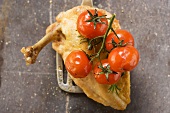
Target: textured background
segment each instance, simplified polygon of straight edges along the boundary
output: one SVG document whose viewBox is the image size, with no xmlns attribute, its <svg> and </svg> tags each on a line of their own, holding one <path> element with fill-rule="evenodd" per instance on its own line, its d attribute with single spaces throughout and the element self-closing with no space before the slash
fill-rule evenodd
<svg viewBox="0 0 170 113">
<path fill-rule="evenodd" d="M 116 13 L 123 29 L 127 29 L 132 33 L 135 38 L 135 45 L 139 51 L 141 59 L 139 64 L 135 70 L 131 72 L 131 98 L 132 100 L 125 111 L 118 111 L 108 107 L 104 107 L 103 105 L 99 104 L 88 98 L 83 94 L 69 94 L 60 90 L 56 81 L 55 62 L 55 53 L 52 49 L 50 44 L 43 49 L 38 58 L 38 62 L 35 64 L 30 66 L 26 66 L 21 53 L 20 50 L 23 46 L 31 45 L 38 41 L 45 33 L 46 27 L 55 21 L 55 17 L 59 12 L 64 11 L 81 4 L 81 0 L 0 0 L 0 113 L 112 113 L 170 113 L 170 0 L 98 0 L 94 0 L 94 6 L 104 9 L 112 13 Z"/>
</svg>

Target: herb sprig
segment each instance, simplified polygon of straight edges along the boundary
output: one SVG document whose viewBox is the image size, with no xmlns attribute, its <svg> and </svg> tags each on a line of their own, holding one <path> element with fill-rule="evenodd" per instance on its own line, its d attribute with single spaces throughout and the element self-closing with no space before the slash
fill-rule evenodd
<svg viewBox="0 0 170 113">
<path fill-rule="evenodd" d="M 110 86 L 108 90 L 110 91 L 108 92 L 114 92 L 115 90 L 116 94 L 118 94 L 118 90 L 122 90 L 115 84 L 114 84 Z"/>
</svg>

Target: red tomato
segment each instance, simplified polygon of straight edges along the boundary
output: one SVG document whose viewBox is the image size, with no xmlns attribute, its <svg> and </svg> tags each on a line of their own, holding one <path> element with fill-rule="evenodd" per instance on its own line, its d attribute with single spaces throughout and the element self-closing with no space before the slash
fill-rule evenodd
<svg viewBox="0 0 170 113">
<path fill-rule="evenodd" d="M 116 73 L 111 73 L 108 75 L 108 79 L 106 78 L 106 74 L 101 74 L 102 70 L 99 66 L 100 64 L 100 62 L 96 64 L 93 71 L 94 71 L 94 75 L 97 82 L 101 84 L 110 84 L 108 85 L 115 84 L 117 81 L 118 83 L 119 78 L 120 80 L 121 74 L 119 71 L 116 75 Z M 109 64 L 107 59 L 105 59 L 101 61 L 103 67 L 106 68 Z"/>
<path fill-rule="evenodd" d="M 116 35 L 112 32 L 107 36 L 105 44 L 107 50 L 110 51 L 114 48 L 114 44 L 113 46 L 112 41 L 113 40 L 118 44 L 120 42 L 117 37 L 118 36 L 120 39 L 120 40 L 124 40 L 123 43 L 124 44 L 128 43 L 128 45 L 130 45 L 134 46 L 134 39 L 132 35 L 130 35 L 132 34 L 128 32 L 128 31 L 120 29 L 116 30 L 115 31 L 117 35 L 116 37 Z"/>
<path fill-rule="evenodd" d="M 91 65 L 90 61 L 84 52 L 80 50 L 76 50 L 76 51 L 71 52 L 67 57 L 65 61 L 65 66 L 67 70 L 73 77 L 78 78 L 82 78 L 87 76 L 91 70 L 92 66 L 92 63 Z"/>
<path fill-rule="evenodd" d="M 82 12 L 79 16 L 77 22 L 77 29 L 80 34 L 86 38 L 92 39 L 92 38 L 104 35 L 106 31 L 108 26 L 108 22 L 106 18 L 101 18 L 100 21 L 106 24 L 98 23 L 96 25 L 96 29 L 94 26 L 94 22 L 88 22 L 86 21 L 91 19 L 91 18 L 88 12 L 89 11 L 84 11 L 86 12 Z M 92 13 L 93 16 L 95 14 L 95 10 L 94 9 L 90 9 L 92 10 L 88 10 Z M 96 11 L 98 12 L 98 16 L 102 16 L 103 15 L 100 11 Z"/>
<path fill-rule="evenodd" d="M 137 50 L 137 49 L 132 46 L 126 46 L 124 47 L 118 47 L 112 50 L 109 55 L 108 57 L 108 61 L 110 65 L 111 70 L 116 71 L 114 72 L 119 72 L 130 71 L 134 69 L 137 65 L 139 61 L 139 54 Z"/>
</svg>

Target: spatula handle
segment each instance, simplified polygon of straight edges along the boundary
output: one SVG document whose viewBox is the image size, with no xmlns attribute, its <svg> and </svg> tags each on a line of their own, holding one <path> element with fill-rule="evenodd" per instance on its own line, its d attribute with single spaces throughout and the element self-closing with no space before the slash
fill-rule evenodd
<svg viewBox="0 0 170 113">
<path fill-rule="evenodd" d="M 82 0 L 81 6 L 82 5 L 84 5 L 93 7 L 93 0 Z"/>
</svg>

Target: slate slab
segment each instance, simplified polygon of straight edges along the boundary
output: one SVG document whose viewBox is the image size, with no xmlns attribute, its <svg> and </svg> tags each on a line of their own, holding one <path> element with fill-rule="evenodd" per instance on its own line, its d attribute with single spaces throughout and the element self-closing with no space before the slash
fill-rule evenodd
<svg viewBox="0 0 170 113">
<path fill-rule="evenodd" d="M 118 111 L 108 107 L 104 107 L 103 105 L 99 104 L 88 98 L 83 94 L 69 94 L 59 89 L 56 79 L 55 64 L 55 53 L 52 49 L 50 44 L 43 49 L 38 58 L 38 62 L 30 67 L 26 66 L 21 53 L 20 50 L 23 46 L 31 45 L 38 41 L 45 33 L 46 27 L 55 21 L 55 17 L 60 11 L 65 11 L 82 3 L 80 0 L 64 1 L 60 0 L 0 0 L 0 56 L 0 113 L 75 113 L 169 113 L 170 111 L 170 59 L 170 0 L 142 0 L 138 1 L 134 0 L 94 0 L 94 6 L 104 9 L 112 13 L 116 13 L 117 17 L 119 20 L 123 29 L 127 29 L 132 33 L 135 38 L 135 46 L 139 50 L 141 59 L 139 64 L 135 70 L 131 72 L 131 98 L 132 100 L 125 111 Z"/>
</svg>

